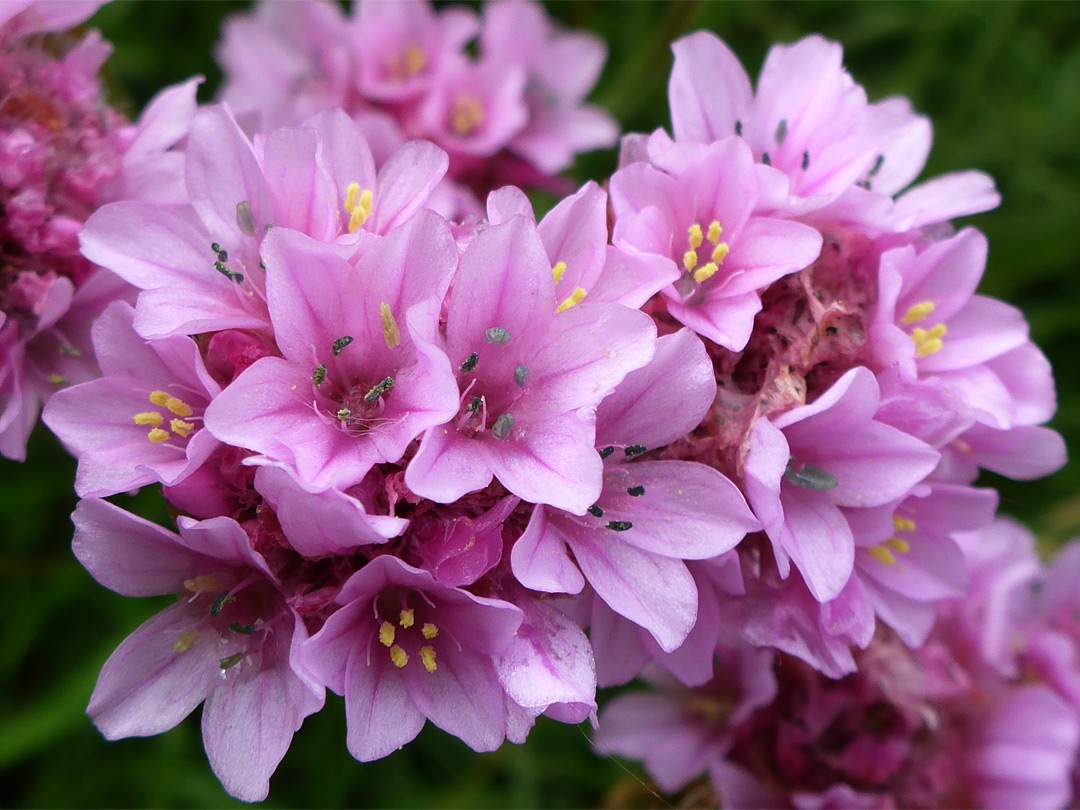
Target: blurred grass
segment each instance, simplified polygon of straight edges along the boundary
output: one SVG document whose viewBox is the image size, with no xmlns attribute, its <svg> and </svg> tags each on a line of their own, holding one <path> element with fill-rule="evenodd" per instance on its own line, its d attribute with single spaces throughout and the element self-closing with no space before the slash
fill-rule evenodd
<svg viewBox="0 0 1080 810">
<path fill-rule="evenodd" d="M 594 97 L 616 115 L 627 132 L 667 126 L 666 83 L 670 65 L 668 41 L 692 29 L 711 28 L 727 40 L 754 75 L 769 45 L 817 31 L 845 44 L 847 66 L 873 99 L 900 93 L 934 120 L 936 138 L 926 175 L 976 167 L 995 175 L 1005 201 L 999 210 L 972 220 L 990 237 L 991 255 L 983 290 L 1023 308 L 1031 323 L 1033 336 L 1052 360 L 1058 381 L 1060 411 L 1054 422 L 1071 447 L 1080 447 L 1080 159 L 1076 135 L 1080 126 L 1080 5 L 1059 3 L 826 3 L 580 2 L 549 4 L 549 11 L 568 25 L 592 30 L 609 42 L 610 60 Z M 127 600 L 97 586 L 70 555 L 73 464 L 53 439 L 40 431 L 32 440 L 28 465 L 0 464 L 0 805 L 32 807 L 162 806 L 203 807 L 232 806 L 204 762 L 197 715 L 170 733 L 151 739 L 104 743 L 83 714 L 98 668 L 119 641 L 160 606 L 153 600 Z M 662 807 L 614 762 L 592 757 L 583 731 L 541 721 L 526 746 L 509 746 L 480 757 L 439 731 L 427 728 L 416 743 L 378 763 L 359 765 L 345 752 L 342 701 L 331 696 L 326 711 L 308 720 L 273 781 L 270 806 L 583 807 L 637 802 Z M 209 53 L 223 17 L 244 3 L 117 2 L 102 9 L 93 22 L 116 47 L 107 72 L 118 104 L 132 115 L 161 87 L 199 72 L 208 78 L 200 97 L 208 101 L 220 77 Z M 1074 465 L 1039 483 L 1000 482 L 1003 510 L 1030 523 L 1048 550 L 1080 532 L 1080 465 Z M 602 177 L 614 168 L 614 151 L 586 156 L 576 169 L 578 178 Z M 150 489 L 128 506 L 149 518 L 163 517 L 159 495 Z"/>
</svg>

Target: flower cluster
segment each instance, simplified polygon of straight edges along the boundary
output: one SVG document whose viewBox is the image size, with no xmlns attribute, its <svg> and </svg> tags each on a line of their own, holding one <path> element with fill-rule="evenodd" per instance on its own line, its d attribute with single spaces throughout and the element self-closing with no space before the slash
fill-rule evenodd
<svg viewBox="0 0 1080 810">
<path fill-rule="evenodd" d="M 1080 543 L 1074 542 L 1046 569 L 1036 559 L 1031 536 L 1016 524 L 1001 519 L 981 532 L 963 533 L 959 539 L 973 579 L 970 596 L 942 604 L 942 619 L 923 648 L 912 651 L 894 635 L 880 633 L 858 657 L 859 672 L 833 681 L 783 652 L 717 646 L 718 677 L 705 686 L 689 689 L 656 670 L 650 678 L 657 691 L 631 693 L 616 698 L 602 712 L 596 748 L 641 760 L 660 789 L 675 793 L 706 773 L 714 802 L 733 807 L 858 808 L 924 807 L 1059 808 L 1068 805 L 1076 778 L 1080 736 L 1077 600 L 1075 589 Z"/>
<path fill-rule="evenodd" d="M 65 3 L 6 3 L 0 10 L 0 85 L 4 87 L 0 108 L 0 455 L 21 461 L 25 457 L 26 443 L 44 401 L 60 388 L 98 376 L 89 337 L 90 325 L 108 302 L 127 296 L 129 288 L 109 273 L 102 273 L 79 252 L 78 234 L 87 217 L 103 202 L 152 194 L 165 198 L 176 189 L 157 182 L 172 158 L 166 153 L 182 136 L 195 105 L 195 81 L 164 92 L 148 107 L 140 123 L 132 126 L 104 102 L 97 72 L 112 50 L 95 31 L 73 42 L 56 33 L 85 21 L 102 2 L 91 0 Z"/>
<path fill-rule="evenodd" d="M 326 688 L 345 697 L 348 750 L 362 762 L 385 756 L 413 739 L 428 720 L 481 752 L 524 739 L 540 714 L 569 724 L 597 718 L 596 690 L 647 673 L 662 693 L 621 698 L 600 716 L 599 745 L 644 760 L 662 788 L 674 790 L 707 771 L 725 804 L 783 802 L 802 807 L 1065 801 L 1079 735 L 1080 684 L 1066 567 L 1039 592 L 1002 593 L 1018 581 L 1014 560 L 1040 576 L 1026 538 L 995 519 L 997 492 L 974 485 L 981 468 L 1024 480 L 1050 473 L 1066 460 L 1061 436 L 1043 426 L 1056 410 L 1053 379 L 1018 310 L 975 293 L 988 255 L 984 236 L 949 222 L 998 204 L 991 178 L 968 171 L 912 186 L 930 150 L 931 126 L 901 98 L 872 103 L 843 68 L 841 47 L 816 36 L 770 51 L 755 89 L 728 47 L 708 32 L 678 40 L 669 90 L 673 131 L 624 137 L 618 169 L 604 186 L 590 181 L 538 220 L 527 196 L 505 180 L 546 177 L 610 134 L 608 119 L 581 105 L 603 59 L 592 38 L 559 32 L 529 3 L 491 3 L 482 15 L 418 3 L 363 2 L 349 22 L 331 4 L 269 4 L 229 23 L 221 55 L 230 75 L 222 103 L 195 110 L 169 97 L 143 114 L 156 151 L 137 193 L 117 193 L 77 230 L 82 257 L 137 290 L 137 301 L 112 300 L 90 330 L 100 376 L 54 393 L 43 418 L 78 459 L 75 555 L 100 583 L 124 595 L 179 597 L 118 647 L 101 672 L 88 712 L 108 739 L 164 732 L 202 704 L 203 738 L 212 767 L 233 796 L 258 801 L 303 719 L 322 707 Z M 157 483 L 176 518 L 178 534 L 127 513 L 104 498 Z M 448 178 L 487 195 L 474 212 Z M 1049 758 L 1034 777 L 1023 766 L 1041 745 Z M 479 31 L 479 61 L 462 50 Z M 942 774 L 962 755 L 969 771 Z"/>
<path fill-rule="evenodd" d="M 531 0 L 486 3 L 480 16 L 465 7 L 451 6 L 437 10 L 426 0 L 363 0 L 348 19 L 330 0 L 298 3 L 263 1 L 253 13 L 232 16 L 226 23 L 217 55 L 226 75 L 222 98 L 238 112 L 254 115 L 260 129 L 299 124 L 311 114 L 325 108 L 342 108 L 361 125 L 379 163 L 408 138 L 434 141 L 450 155 L 449 179 L 437 195 L 443 211 L 482 215 L 482 207 L 467 189 L 481 195 L 508 184 L 566 192 L 558 173 L 570 167 L 577 153 L 613 146 L 618 136 L 618 126 L 606 113 L 583 102 L 597 81 L 606 57 L 606 46 L 590 33 L 563 31 Z M 465 47 L 474 40 L 479 54 L 471 57 Z"/>
</svg>

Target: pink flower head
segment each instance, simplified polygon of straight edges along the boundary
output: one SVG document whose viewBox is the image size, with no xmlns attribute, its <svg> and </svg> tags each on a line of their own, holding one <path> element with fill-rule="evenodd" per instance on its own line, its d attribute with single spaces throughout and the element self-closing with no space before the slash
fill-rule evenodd
<svg viewBox="0 0 1080 810">
<path fill-rule="evenodd" d="M 648 363 L 653 351 L 655 328 L 646 315 L 619 305 L 580 303 L 576 297 L 556 307 L 553 271 L 535 226 L 523 217 L 483 230 L 464 252 L 447 304 L 446 347 L 461 393 L 459 410 L 450 423 L 428 431 L 406 472 L 406 483 L 415 493 L 446 504 L 488 485 L 494 475 L 513 494 L 533 503 L 547 503 L 581 515 L 595 502 L 601 490 L 602 464 L 593 447 L 595 428 L 593 408 L 631 371 Z"/>
<path fill-rule="evenodd" d="M 451 7 L 437 12 L 426 0 L 363 0 L 357 5 L 354 32 L 355 57 L 359 68 L 359 86 L 364 95 L 381 102 L 394 103 L 408 100 L 428 91 L 453 59 L 475 35 L 479 27 L 476 15 L 466 8 Z"/>
<path fill-rule="evenodd" d="M 90 379 L 98 373 L 89 342 L 90 321 L 111 301 L 126 295 L 126 286 L 104 276 L 79 253 L 79 233 L 85 220 L 99 204 L 131 193 L 131 179 L 155 166 L 166 197 L 172 185 L 163 155 L 183 137 L 185 85 L 162 92 L 154 102 L 160 115 L 146 115 L 133 127 L 104 102 L 98 71 L 112 49 L 93 31 L 60 56 L 43 47 L 42 38 L 29 35 L 57 31 L 86 20 L 101 3 L 97 2 L 29 2 L 14 0 L 0 8 L 0 83 L 5 88 L 0 123 L 0 454 L 20 461 L 25 456 L 26 442 L 43 403 L 58 389 Z"/>
<path fill-rule="evenodd" d="M 650 631 L 664 652 L 671 652 L 684 642 L 697 620 L 698 595 L 694 580 L 683 560 L 714 558 L 732 549 L 746 533 L 760 528 L 735 485 L 715 470 L 694 462 L 632 459 L 688 434 L 700 421 L 716 393 L 710 363 L 702 343 L 688 329 L 659 339 L 651 364 L 630 374 L 600 406 L 597 416 L 597 448 L 604 461 L 603 490 L 584 516 L 537 505 L 527 528 L 512 550 L 512 566 L 518 581 L 537 591 L 579 593 L 587 580 L 602 600 L 618 613 Z M 672 405 L 671 390 L 681 390 L 680 406 Z"/>
<path fill-rule="evenodd" d="M 701 335 L 733 351 L 743 350 L 750 336 L 755 316 L 762 308 L 759 291 L 780 278 L 808 266 L 821 251 L 821 235 L 806 225 L 753 215 L 759 186 L 750 151 L 740 139 L 732 137 L 715 143 L 673 176 L 643 162 L 617 170 L 611 181 L 612 201 L 616 217 L 615 244 L 669 258 L 681 269 L 679 280 L 662 291 L 669 314 Z"/>
<path fill-rule="evenodd" d="M 607 49 L 601 40 L 587 33 L 561 30 L 553 24 L 540 4 L 526 0 L 513 0 L 509 2 L 490 2 L 485 5 L 480 47 L 483 59 L 504 65 L 523 64 L 528 76 L 524 97 L 529 108 L 529 123 L 510 142 L 508 149 L 546 173 L 553 174 L 569 167 L 577 153 L 612 146 L 618 137 L 618 125 L 602 109 L 582 103 L 598 79 L 607 55 Z"/>
<path fill-rule="evenodd" d="M 219 442 L 201 428 L 206 405 L 222 390 L 207 371 L 195 340 L 183 335 L 146 342 L 133 332 L 134 309 L 125 302 L 113 302 L 95 323 L 93 330 L 95 351 L 104 376 L 57 392 L 46 407 L 43 419 L 79 460 L 75 488 L 80 497 L 104 497 L 156 482 L 171 486 L 185 479 L 207 459 Z"/>
<path fill-rule="evenodd" d="M 747 496 L 773 545 L 781 575 L 786 576 L 792 560 L 819 602 L 836 598 L 852 574 L 855 547 L 852 529 L 839 507 L 860 508 L 880 506 L 903 497 L 935 468 L 941 456 L 931 446 L 873 418 L 879 403 L 879 388 L 871 372 L 862 367 L 850 370 L 812 404 L 796 408 L 769 420 L 760 418 L 753 427 L 745 463 Z"/>
<path fill-rule="evenodd" d="M 345 253 L 355 246 L 358 233 L 384 234 L 404 221 L 421 206 L 446 169 L 445 154 L 430 144 L 405 144 L 377 174 L 365 141 L 356 126 L 340 111 L 319 112 L 299 128 L 277 130 L 249 141 L 225 106 L 202 109 L 195 117 L 185 153 L 186 184 L 191 206 L 166 206 L 140 202 L 123 202 L 105 206 L 93 216 L 81 236 L 84 254 L 141 289 L 135 329 L 147 338 L 230 329 L 266 329 L 269 325 L 266 276 L 260 256 L 261 245 L 270 226 L 292 228 L 326 243 L 342 242 Z"/>
<path fill-rule="evenodd" d="M 440 305 L 457 263 L 457 248 L 445 223 L 434 213 L 422 212 L 373 245 L 353 268 L 330 247 L 294 231 L 276 227 L 266 238 L 263 253 L 266 258 L 269 315 L 282 357 L 265 357 L 252 364 L 216 398 L 207 411 L 207 428 L 220 440 L 255 451 L 273 461 L 285 463 L 306 486 L 343 488 L 356 484 L 375 463 L 399 461 L 411 441 L 427 428 L 443 423 L 457 412 L 458 394 L 447 358 L 435 345 Z"/>
<path fill-rule="evenodd" d="M 609 115 L 582 102 L 595 83 L 607 52 L 591 35 L 557 29 L 538 5 L 527 3 L 491 3 L 485 9 L 481 26 L 473 12 L 460 8 L 435 9 L 428 0 L 364 0 L 356 4 L 349 20 L 331 3 L 283 4 L 265 2 L 251 15 L 236 15 L 228 21 L 217 55 L 226 75 L 221 97 L 239 111 L 257 115 L 263 127 L 298 124 L 314 111 L 338 106 L 355 119 L 371 137 L 378 161 L 377 143 L 399 143 L 406 138 L 422 138 L 436 142 L 451 154 L 451 176 L 481 195 L 510 183 L 545 188 L 563 188 L 555 173 L 568 167 L 577 153 L 612 145 L 618 130 Z M 480 58 L 473 59 L 465 50 L 479 31 Z"/>
<path fill-rule="evenodd" d="M 394 557 L 384 556 L 374 559 L 346 582 L 336 599 L 341 606 L 303 648 L 303 662 L 319 681 L 345 697 L 349 751 L 362 762 L 382 758 L 415 738 L 427 719 L 478 751 L 492 751 L 502 743 L 506 732 L 505 697 L 495 669 L 495 658 L 507 650 L 522 622 L 522 610 L 507 602 L 473 595 L 463 590 L 440 585 L 429 573 L 413 568 Z"/>
<path fill-rule="evenodd" d="M 147 621 L 121 644 L 104 665 L 87 711 L 108 740 L 157 734 L 171 729 L 203 702 L 202 723 L 204 744 L 212 766 L 228 792 L 248 802 L 266 798 L 269 780 L 305 717 L 322 708 L 325 690 L 294 665 L 298 646 L 308 637 L 303 621 L 284 599 L 279 582 L 260 555 L 251 549 L 248 536 L 237 523 L 224 517 L 200 522 L 181 517 L 179 536 L 100 500 L 83 500 L 75 512 L 74 554 L 101 584 L 127 596 L 180 595 L 179 600 Z"/>
</svg>

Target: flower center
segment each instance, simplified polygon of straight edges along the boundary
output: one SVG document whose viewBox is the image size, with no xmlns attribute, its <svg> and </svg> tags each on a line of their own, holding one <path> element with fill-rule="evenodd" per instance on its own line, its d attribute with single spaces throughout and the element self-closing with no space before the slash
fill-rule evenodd
<svg viewBox="0 0 1080 810">
<path fill-rule="evenodd" d="M 403 608 L 398 612 L 396 626 L 392 621 L 384 620 L 379 627 L 378 640 L 384 647 L 388 648 L 389 656 L 394 666 L 400 669 L 406 667 L 412 659 L 405 646 L 410 647 L 419 658 L 425 670 L 429 673 L 434 673 L 437 669 L 435 646 L 423 643 L 433 641 L 439 634 L 438 626 L 426 620 L 419 628 L 416 628 L 415 608 Z"/>
<path fill-rule="evenodd" d="M 456 96 L 452 104 L 450 120 L 450 125 L 453 131 L 460 137 L 467 137 L 475 132 L 483 125 L 485 118 L 483 107 L 480 100 L 475 95 L 462 93 Z"/>
<path fill-rule="evenodd" d="M 134 424 L 151 428 L 146 436 L 150 442 L 157 444 L 165 443 L 175 436 L 186 440 L 197 428 L 193 420 L 198 420 L 191 406 L 183 400 L 164 391 L 156 390 L 149 394 L 149 403 L 168 412 L 172 418 L 166 416 L 159 410 L 144 411 L 133 415 Z M 168 418 L 168 430 L 164 427 Z"/>
</svg>

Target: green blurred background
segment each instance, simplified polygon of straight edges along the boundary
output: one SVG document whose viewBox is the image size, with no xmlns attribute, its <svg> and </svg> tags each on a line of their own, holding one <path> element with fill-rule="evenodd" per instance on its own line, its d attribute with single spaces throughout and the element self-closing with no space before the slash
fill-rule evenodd
<svg viewBox="0 0 1080 810">
<path fill-rule="evenodd" d="M 818 31 L 845 44 L 847 66 L 873 99 L 901 93 L 934 120 L 936 139 L 925 176 L 980 167 L 996 178 L 1005 201 L 999 210 L 974 219 L 991 240 L 989 266 L 982 290 L 1024 308 L 1035 339 L 1051 359 L 1057 375 L 1060 411 L 1054 423 L 1072 448 L 1080 447 L 1080 42 L 1080 3 L 825 3 L 579 2 L 548 4 L 549 12 L 569 26 L 591 30 L 609 42 L 610 60 L 593 98 L 616 116 L 626 131 L 647 130 L 669 123 L 665 95 L 672 39 L 697 28 L 712 28 L 731 45 L 754 76 L 768 46 Z M 197 712 L 173 732 L 151 739 L 105 743 L 83 713 L 99 667 L 120 640 L 164 603 L 122 598 L 97 586 L 70 555 L 73 463 L 45 430 L 33 436 L 27 465 L 0 460 L 0 800 L 3 806 L 222 806 L 238 804 L 224 794 L 207 765 L 201 747 Z M 429 726 L 414 744 L 378 763 L 359 765 L 345 751 L 342 701 L 331 694 L 326 710 L 306 722 L 274 779 L 268 806 L 529 807 L 666 806 L 619 763 L 591 756 L 585 730 L 541 720 L 527 744 L 480 756 Z M 117 48 L 105 71 L 116 104 L 133 117 L 157 89 L 198 72 L 208 77 L 199 99 L 209 101 L 221 77 L 210 56 L 222 18 L 247 4 L 221 2 L 137 2 L 118 0 L 91 20 Z M 1047 553 L 1080 531 L 1080 463 L 1045 480 L 1026 484 L 992 480 L 1002 491 L 1002 510 L 1031 524 Z M 602 178 L 615 167 L 614 151 L 586 156 L 574 171 L 578 179 Z M 156 488 L 121 503 L 146 516 L 161 520 L 165 514 Z"/>
</svg>

